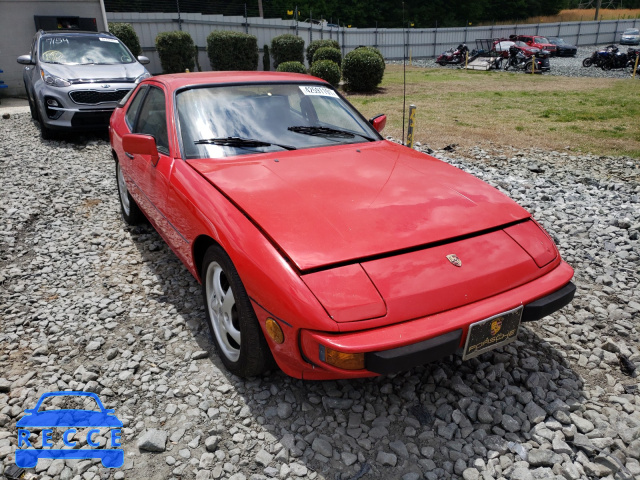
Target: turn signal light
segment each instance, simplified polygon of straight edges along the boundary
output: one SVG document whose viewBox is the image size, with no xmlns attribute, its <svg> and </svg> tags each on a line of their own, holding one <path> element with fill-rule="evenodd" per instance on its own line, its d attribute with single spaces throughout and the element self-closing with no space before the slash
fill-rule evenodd
<svg viewBox="0 0 640 480">
<path fill-rule="evenodd" d="M 277 344 L 282 344 L 284 341 L 284 334 L 281 328 L 277 322 L 272 318 L 270 317 L 266 319 L 265 325 L 267 333 L 272 340 Z"/>
<path fill-rule="evenodd" d="M 365 358 L 364 353 L 348 353 L 337 351 L 327 347 L 320 345 L 320 359 L 326 363 L 341 369 L 354 370 L 365 369 Z"/>
</svg>

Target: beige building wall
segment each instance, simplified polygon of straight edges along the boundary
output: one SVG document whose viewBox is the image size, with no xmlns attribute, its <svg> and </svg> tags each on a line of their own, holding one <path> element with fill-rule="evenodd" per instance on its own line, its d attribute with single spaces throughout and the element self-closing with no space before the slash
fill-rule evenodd
<svg viewBox="0 0 640 480">
<path fill-rule="evenodd" d="M 21 96 L 25 95 L 22 77 L 23 65 L 18 64 L 16 60 L 18 56 L 29 53 L 32 40 L 36 30 L 34 16 L 62 16 L 95 18 L 99 31 L 106 30 L 103 12 L 104 10 L 100 0 L 0 0 L 0 70 L 4 70 L 0 75 L 0 80 L 4 81 L 8 88 L 0 88 L 0 96 Z"/>
</svg>

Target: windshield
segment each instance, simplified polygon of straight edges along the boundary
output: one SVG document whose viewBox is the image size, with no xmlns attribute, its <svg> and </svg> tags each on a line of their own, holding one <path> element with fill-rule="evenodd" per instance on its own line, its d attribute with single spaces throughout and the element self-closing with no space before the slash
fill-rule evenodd
<svg viewBox="0 0 640 480">
<path fill-rule="evenodd" d="M 52 35 L 41 37 L 39 48 L 40 60 L 45 63 L 51 63 L 68 65 L 109 64 L 122 64 L 133 63 L 134 59 L 121 42 L 114 38 L 95 35 Z"/>
<path fill-rule="evenodd" d="M 178 93 L 176 103 L 184 158 L 216 158 L 257 153 L 281 151 L 379 140 L 379 135 L 361 116 L 332 89 L 327 86 L 308 84 L 251 84 L 235 86 L 212 86 L 185 90 Z"/>
<path fill-rule="evenodd" d="M 636 29 L 629 29 L 624 32 L 624 34 L 632 35 L 636 35 L 640 34 L 640 31 Z"/>
<path fill-rule="evenodd" d="M 543 44 L 548 44 L 550 43 L 548 39 L 545 37 L 536 37 L 536 43 Z"/>
</svg>

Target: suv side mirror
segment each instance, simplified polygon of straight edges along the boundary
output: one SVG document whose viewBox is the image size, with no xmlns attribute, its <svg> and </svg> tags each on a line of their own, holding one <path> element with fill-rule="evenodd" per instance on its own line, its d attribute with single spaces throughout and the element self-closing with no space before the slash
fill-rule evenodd
<svg viewBox="0 0 640 480">
<path fill-rule="evenodd" d="M 376 131 L 380 133 L 384 128 L 386 124 L 387 118 L 385 114 L 380 114 L 368 120 L 369 121 Z"/>
<path fill-rule="evenodd" d="M 148 64 L 150 63 L 150 59 L 148 57 L 144 56 L 138 56 L 137 58 L 138 62 L 144 65 Z"/>
<path fill-rule="evenodd" d="M 28 55 L 22 55 L 17 58 L 17 62 L 20 64 L 27 65 L 35 65 L 35 63 L 32 58 L 30 54 L 26 54 Z"/>
<path fill-rule="evenodd" d="M 154 166 L 159 162 L 159 156 L 155 139 L 152 135 L 136 134 L 125 134 L 122 139 L 122 145 L 126 155 L 130 157 L 137 154 L 140 155 L 148 155 L 151 157 L 151 161 Z"/>
</svg>

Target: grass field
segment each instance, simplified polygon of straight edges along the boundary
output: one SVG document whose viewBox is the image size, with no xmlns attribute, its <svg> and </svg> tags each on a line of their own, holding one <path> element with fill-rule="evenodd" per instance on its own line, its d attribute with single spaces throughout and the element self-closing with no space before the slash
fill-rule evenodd
<svg viewBox="0 0 640 480">
<path fill-rule="evenodd" d="M 522 24 L 552 23 L 559 22 L 592 21 L 595 19 L 595 8 L 591 9 L 572 9 L 562 10 L 558 15 L 552 16 L 539 16 L 533 17 L 523 20 L 512 20 L 495 23 L 498 24 L 510 25 L 515 23 Z M 607 20 L 630 19 L 640 18 L 640 9 L 600 9 L 599 16 L 599 20 Z M 479 25 L 488 24 L 492 23 L 479 23 Z"/>
<path fill-rule="evenodd" d="M 559 150 L 570 147 L 572 151 L 605 155 L 624 155 L 640 158 L 640 82 L 639 78 L 619 79 L 575 78 L 492 71 L 485 72 L 411 67 L 407 66 L 406 106 L 413 104 L 417 107 L 415 140 L 434 148 L 441 148 L 450 144 L 469 146 L 492 143 L 503 146 L 530 147 Z M 401 65 L 387 65 L 383 82 L 377 94 L 367 95 L 351 94 L 346 97 L 368 118 L 380 113 L 388 114 L 388 122 L 383 134 L 400 139 L 402 135 L 403 74 Z"/>
</svg>

